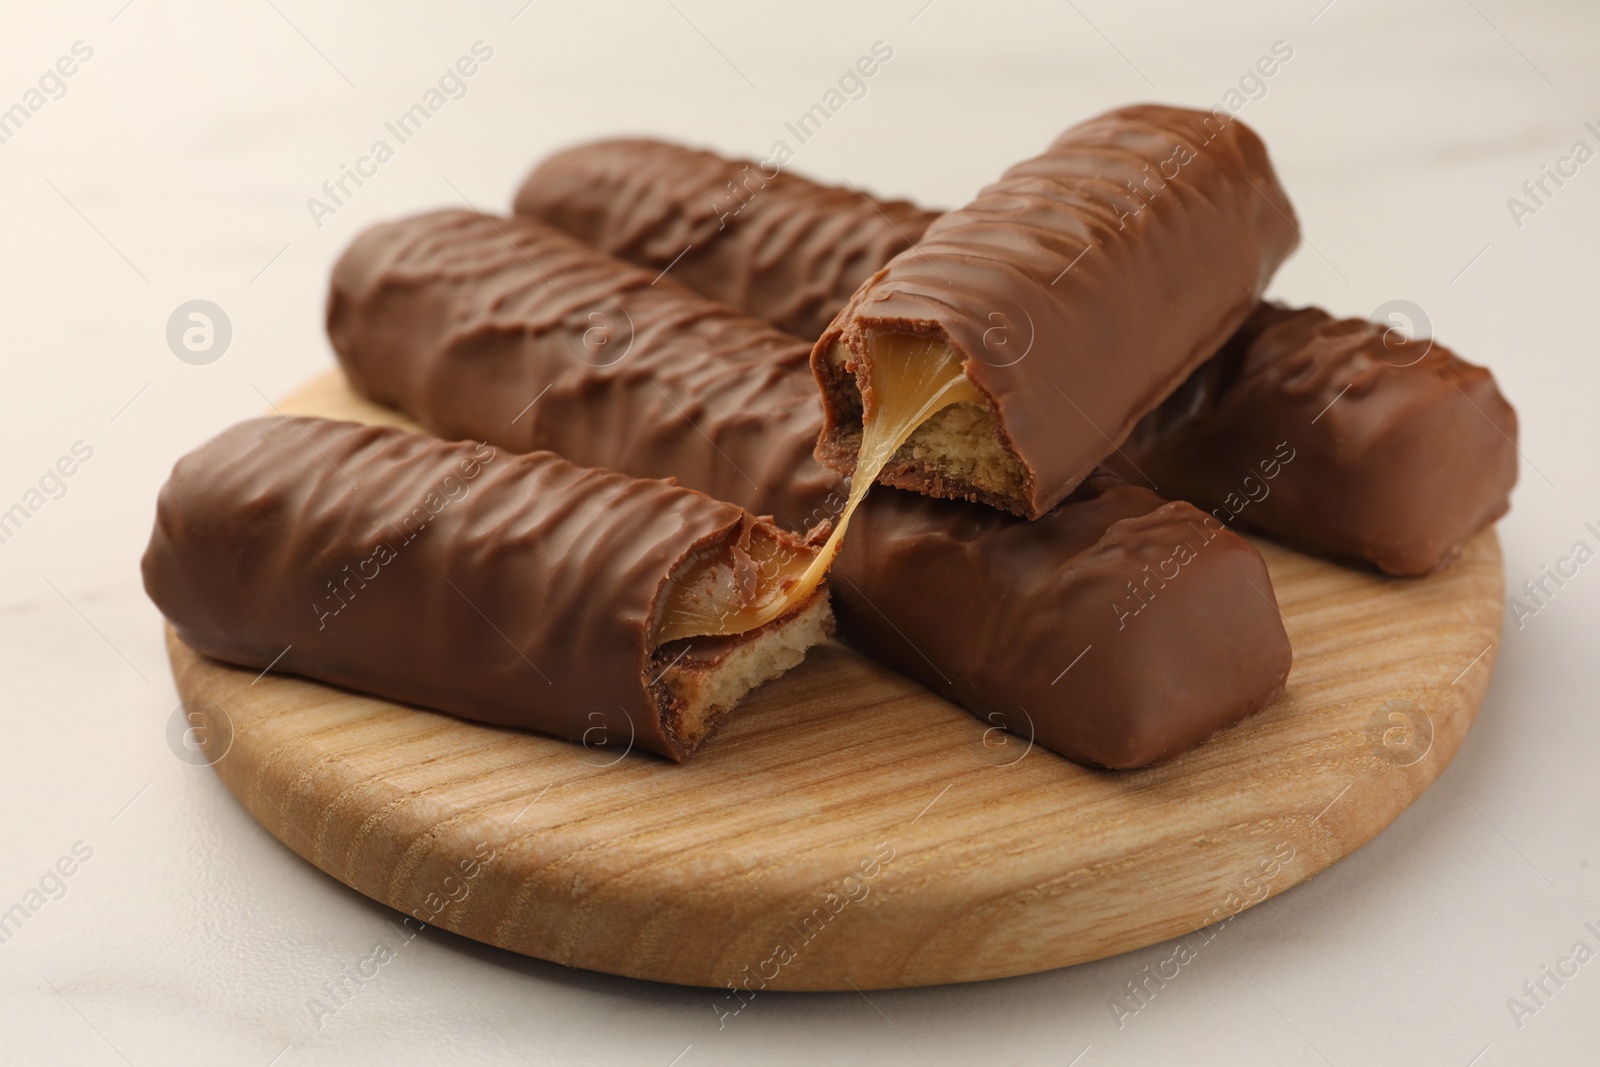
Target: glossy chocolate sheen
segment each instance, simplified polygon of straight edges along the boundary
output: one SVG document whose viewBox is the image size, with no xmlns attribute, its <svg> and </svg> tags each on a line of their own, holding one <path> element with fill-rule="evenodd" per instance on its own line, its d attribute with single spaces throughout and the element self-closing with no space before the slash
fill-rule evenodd
<svg viewBox="0 0 1600 1067">
<path fill-rule="evenodd" d="M 579 467 L 548 452 L 520 455 L 473 443 L 449 443 L 399 429 L 311 418 L 263 418 L 236 425 L 180 460 L 160 494 L 154 532 L 142 563 L 146 590 L 186 643 L 205 654 L 254 669 L 291 673 L 484 721 L 585 741 L 603 735 L 681 761 L 690 751 L 663 723 L 664 686 L 652 685 L 650 640 L 660 595 L 672 569 L 700 548 L 740 537 L 752 519 L 743 509 L 670 484 Z"/>
<path fill-rule="evenodd" d="M 1248 543 L 1188 503 L 1164 501 L 1101 470 L 1043 518 L 1029 522 L 986 507 L 878 487 L 856 517 L 829 582 L 841 639 L 995 725 L 1082 762 L 1113 768 L 1135 768 L 1171 758 L 1271 702 L 1285 685 L 1292 657 L 1264 562 Z"/>
<path fill-rule="evenodd" d="M 627 266 L 542 223 L 526 218 L 493 219 L 471 211 L 441 211 L 372 227 L 359 236 L 335 266 L 328 310 L 329 337 L 353 386 L 365 396 L 404 411 L 438 436 L 482 440 L 517 452 L 549 449 L 585 465 L 603 465 L 641 477 L 673 477 L 720 500 L 736 500 L 794 530 L 816 517 L 839 476 L 811 459 L 816 430 L 815 390 L 778 385 L 807 366 L 809 346 L 725 305 L 687 295 L 650 272 Z"/>
<path fill-rule="evenodd" d="M 671 276 L 693 290 L 733 305 L 794 335 L 814 340 L 855 292 L 876 270 L 917 239 L 938 214 L 901 201 L 870 198 L 853 188 L 820 184 L 751 160 L 727 160 L 713 153 L 646 139 L 618 139 L 583 145 L 552 155 L 530 174 L 515 197 L 515 212 L 542 219 L 604 252 Z"/>
<path fill-rule="evenodd" d="M 1169 756 L 1269 702 L 1283 687 L 1291 655 L 1262 559 L 1245 541 L 1225 530 L 1156 597 L 1144 591 L 1149 571 L 1205 525 L 1205 515 L 1108 474 L 1034 523 L 989 509 L 876 489 L 857 512 L 829 581 L 842 639 L 968 707 L 1075 760 L 1129 767 Z M 336 270 L 330 318 L 340 358 L 358 389 L 427 423 L 442 408 L 457 435 L 504 440 L 509 416 L 538 381 L 554 377 L 587 417 L 564 421 L 563 446 L 575 462 L 633 473 L 660 471 L 663 460 L 634 445 L 634 440 L 673 440 L 669 461 L 687 487 L 724 492 L 731 501 L 805 519 L 831 517 L 844 502 L 844 484 L 810 455 L 823 415 L 801 341 L 776 342 L 771 327 L 662 279 L 653 286 L 623 285 L 636 272 L 596 251 L 538 236 L 536 221 L 483 223 L 423 216 L 377 228 L 359 238 Z M 614 312 L 635 323 L 634 346 L 618 368 L 631 368 L 635 378 L 575 358 L 573 347 L 585 327 L 582 316 L 558 316 L 540 348 L 528 345 L 521 326 L 487 335 L 471 348 L 476 365 L 461 371 L 457 322 L 472 319 L 488 297 L 460 281 L 461 265 L 481 257 L 482 229 L 497 229 L 526 253 L 521 286 L 507 274 L 491 275 L 499 288 L 534 294 L 537 275 L 613 276 Z M 778 412 L 762 434 L 725 433 L 706 397 L 748 396 L 751 413 Z M 1144 602 L 1125 640 L 1101 640 L 1078 668 L 1060 675 L 1067 661 Z M 973 627 L 976 618 L 1033 657 L 1004 656 Z M 378 247 L 426 249 L 433 261 L 374 255 Z M 614 432 L 622 417 L 606 413 L 612 402 L 635 420 L 626 433 Z M 517 383 L 516 405 L 497 395 L 501 382 Z M 707 320 L 718 324 L 718 345 L 701 341 Z M 545 358 L 562 352 L 568 366 L 553 369 Z M 678 433 L 691 415 L 702 432 Z M 430 386 L 394 387 L 404 377 Z"/>
<path fill-rule="evenodd" d="M 966 496 L 1033 518 L 1052 508 L 1125 438 L 1136 423 L 1217 350 L 1253 310 L 1274 271 L 1299 241 L 1292 211 L 1257 135 L 1226 115 L 1149 105 L 1115 110 L 1068 130 L 1041 155 L 1014 166 L 966 207 L 941 215 L 914 246 L 901 253 L 860 289 L 815 346 L 812 365 L 827 393 L 827 422 L 817 455 L 840 471 L 853 470 L 859 401 L 827 364 L 834 343 L 844 344 L 860 381 L 872 329 L 943 336 L 961 356 L 967 376 L 987 399 L 1001 443 L 1021 464 L 1022 486 L 1011 494 L 952 483 L 923 468 L 892 463 L 883 479 L 913 490 Z"/>
<path fill-rule="evenodd" d="M 1517 475 L 1517 418 L 1487 369 L 1464 361 L 1438 342 L 1406 339 L 1394 329 L 1360 319 L 1338 320 L 1318 308 L 1291 309 L 1264 304 L 1222 350 L 1140 424 L 1110 464 L 1134 477 L 1148 476 L 1165 494 L 1189 499 L 1223 522 L 1240 524 L 1317 553 L 1369 562 L 1389 574 L 1418 576 L 1449 562 L 1472 536 L 1506 512 Z"/>
</svg>

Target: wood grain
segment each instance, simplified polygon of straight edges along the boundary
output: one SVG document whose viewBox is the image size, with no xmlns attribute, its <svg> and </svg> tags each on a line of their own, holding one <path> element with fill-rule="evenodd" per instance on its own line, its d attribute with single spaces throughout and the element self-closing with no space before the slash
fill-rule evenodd
<svg viewBox="0 0 1600 1067">
<path fill-rule="evenodd" d="M 1295 650 L 1288 693 L 1272 707 L 1169 764 L 1137 772 L 1093 772 L 994 730 L 908 681 L 834 644 L 816 650 L 802 667 L 756 693 L 695 761 L 680 767 L 612 745 L 588 747 L 476 724 L 288 677 L 239 670 L 201 657 L 168 635 L 173 669 L 184 701 L 204 718 L 204 746 L 221 778 L 254 817 L 298 854 L 367 896 L 468 937 L 563 964 L 674 983 L 759 989 L 870 989 L 956 982 L 1035 972 L 1126 951 L 1200 929 L 1301 882 L 1373 838 L 1441 773 L 1467 733 L 1488 684 L 1499 640 L 1503 577 L 1497 538 L 1485 531 L 1448 572 L 1420 580 L 1384 579 L 1261 543 Z M 404 423 L 352 396 L 334 371 L 281 405 L 290 412 Z M 730 1012 L 744 994 L 723 992 Z"/>
</svg>

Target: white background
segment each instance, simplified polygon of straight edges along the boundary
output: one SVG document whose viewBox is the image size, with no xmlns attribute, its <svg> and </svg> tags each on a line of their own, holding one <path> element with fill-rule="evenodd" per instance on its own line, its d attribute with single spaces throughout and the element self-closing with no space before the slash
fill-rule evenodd
<svg viewBox="0 0 1600 1067">
<path fill-rule="evenodd" d="M 1281 39 L 1294 53 L 1240 115 L 1264 135 L 1304 224 L 1305 244 L 1276 280 L 1276 295 L 1362 316 L 1391 298 L 1418 303 L 1442 340 L 1492 369 L 1522 415 L 1523 476 L 1501 531 L 1512 588 L 1600 526 L 1594 447 L 1596 262 L 1600 161 L 1590 163 L 1518 228 L 1506 200 L 1600 122 L 1600 11 L 1573 2 L 1313 0 L 1249 4 L 923 1 L 756 6 L 711 0 L 353 5 L 284 0 L 8 4 L 0 20 L 0 108 L 9 106 L 80 39 L 94 54 L 0 151 L 0 510 L 15 502 L 79 439 L 94 455 L 0 552 L 0 672 L 5 706 L 0 758 L 0 910 L 80 840 L 94 855 L 0 952 L 0 1060 L 30 1064 L 578 1063 L 1083 1064 L 1210 1061 L 1291 1064 L 1595 1063 L 1600 1057 L 1600 960 L 1589 962 L 1519 1027 L 1506 1002 L 1600 923 L 1593 634 L 1600 623 L 1600 562 L 1588 566 L 1520 629 L 1508 627 L 1480 721 L 1445 777 L 1379 839 L 1316 879 L 1241 917 L 1121 1030 L 1106 1004 L 1162 947 L 1055 973 L 971 986 L 872 995 L 764 995 L 719 1033 L 709 993 L 569 971 L 430 930 L 319 1030 L 304 1002 L 391 932 L 387 912 L 302 862 L 251 821 L 208 770 L 174 759 L 163 732 L 177 701 L 137 568 L 158 487 L 176 456 L 331 364 L 320 323 L 328 267 L 370 220 L 462 201 L 501 211 L 528 165 L 556 146 L 597 136 L 641 131 L 759 156 L 878 39 L 895 56 L 792 162 L 796 170 L 952 205 L 1069 124 L 1109 106 L 1144 99 L 1211 105 Z M 494 55 L 449 105 L 320 228 L 305 203 L 480 38 Z M 192 297 L 216 301 L 234 324 L 231 349 L 207 367 L 179 362 L 163 338 L 171 310 Z"/>
</svg>

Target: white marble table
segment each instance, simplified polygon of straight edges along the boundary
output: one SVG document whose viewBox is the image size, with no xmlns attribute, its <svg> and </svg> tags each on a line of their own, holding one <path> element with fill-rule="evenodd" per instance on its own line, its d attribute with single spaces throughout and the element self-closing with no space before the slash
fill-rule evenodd
<svg viewBox="0 0 1600 1067">
<path fill-rule="evenodd" d="M 1600 162 L 1588 162 L 1534 203 L 1522 190 L 1583 140 L 1600 150 L 1599 10 L 1581 3 L 1445 0 L 1398 5 L 1352 0 L 1217 5 L 943 1 L 753 7 L 719 0 L 323 5 L 293 0 L 217 4 L 100 0 L 87 5 L 11 5 L 0 21 L 0 110 L 20 103 L 0 145 L 0 366 L 0 511 L 22 502 L 28 518 L 0 544 L 0 672 L 7 700 L 0 756 L 0 912 L 21 903 L 28 919 L 0 942 L 0 1059 L 21 1064 L 587 1063 L 1078 1064 L 1177 1062 L 1468 1064 L 1597 1062 L 1600 962 L 1572 959 L 1575 942 L 1600 951 L 1594 662 L 1600 563 L 1588 565 L 1507 630 L 1480 723 L 1445 777 L 1378 840 L 1310 883 L 1241 916 L 1132 1015 L 1110 1007 L 1171 945 L 1056 973 L 967 987 L 871 994 L 763 996 L 719 1031 L 713 994 L 570 971 L 430 931 L 403 945 L 389 913 L 301 862 L 248 818 L 208 769 L 176 759 L 164 732 L 177 701 L 137 568 L 158 487 L 176 455 L 330 364 L 320 324 L 326 273 L 343 244 L 372 219 L 463 200 L 501 210 L 525 167 L 554 146 L 589 136 L 639 130 L 761 155 L 878 40 L 894 57 L 794 155 L 796 169 L 950 204 L 1078 118 L 1132 99 L 1217 103 L 1279 41 L 1292 51 L 1240 112 L 1264 134 L 1303 219 L 1306 244 L 1275 282 L 1276 294 L 1359 315 L 1397 299 L 1422 307 L 1437 335 L 1493 369 L 1522 414 L 1523 478 L 1501 533 L 1514 589 L 1600 529 L 1593 319 Z M 360 162 L 375 140 L 477 42 L 493 55 L 383 164 Z M 165 338 L 173 310 L 195 298 L 215 302 L 232 322 L 230 347 L 203 366 L 176 359 Z M 374 976 L 328 992 L 381 941 L 395 954 Z M 321 189 L 348 164 L 370 174 L 333 204 Z"/>
</svg>

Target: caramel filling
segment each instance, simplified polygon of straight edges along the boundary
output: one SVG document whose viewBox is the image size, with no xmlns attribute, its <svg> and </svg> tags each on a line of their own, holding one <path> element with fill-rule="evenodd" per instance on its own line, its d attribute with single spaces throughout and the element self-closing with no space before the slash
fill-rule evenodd
<svg viewBox="0 0 1600 1067">
<path fill-rule="evenodd" d="M 791 595 L 814 558 L 814 550 L 792 540 L 787 543 L 758 528 L 752 531 L 747 550 L 737 545 L 721 546 L 688 561 L 673 576 L 656 629 L 656 643 L 663 644 L 683 637 L 735 635 L 751 631 L 780 616 L 799 603 L 804 595 Z M 774 605 L 783 605 L 782 610 L 771 611 Z"/>
<path fill-rule="evenodd" d="M 942 409 L 961 402 L 982 404 L 981 396 L 966 377 L 959 359 L 938 336 L 876 334 L 870 340 L 872 358 L 868 368 L 868 388 L 863 390 L 863 434 L 846 504 L 821 551 L 797 550 L 764 538 L 760 549 L 753 537 L 749 558 L 755 573 L 736 560 L 712 559 L 692 566 L 669 594 L 658 629 L 660 643 L 679 637 L 740 634 L 782 617 L 812 595 L 823 581 L 855 511 L 887 463 L 920 425 Z"/>
</svg>

